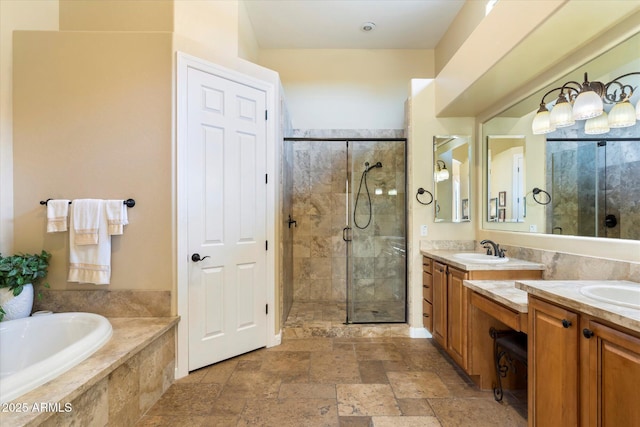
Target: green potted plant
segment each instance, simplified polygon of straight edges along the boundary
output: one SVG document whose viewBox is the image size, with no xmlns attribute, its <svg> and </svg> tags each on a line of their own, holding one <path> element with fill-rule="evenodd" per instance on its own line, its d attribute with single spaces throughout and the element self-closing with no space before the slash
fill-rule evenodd
<svg viewBox="0 0 640 427">
<path fill-rule="evenodd" d="M 5 257 L 0 254 L 0 321 L 7 320 L 11 320 L 23 317 L 28 317 L 31 313 L 33 305 L 33 286 L 41 281 L 47 274 L 51 254 L 43 250 L 40 254 L 17 254 Z"/>
</svg>

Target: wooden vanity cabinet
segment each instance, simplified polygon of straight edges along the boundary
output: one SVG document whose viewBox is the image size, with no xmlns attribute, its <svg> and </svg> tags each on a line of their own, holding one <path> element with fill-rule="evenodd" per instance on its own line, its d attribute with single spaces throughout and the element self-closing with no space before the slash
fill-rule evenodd
<svg viewBox="0 0 640 427">
<path fill-rule="evenodd" d="M 475 375 L 472 363 L 472 350 L 469 335 L 469 312 L 470 300 L 472 292 L 463 284 L 464 280 L 496 280 L 519 279 L 540 279 L 542 271 L 536 270 L 480 270 L 466 271 L 436 260 L 431 260 L 432 266 L 431 280 L 432 284 L 432 333 L 434 340 L 444 348 L 454 361 L 470 375 Z M 482 333 L 488 337 L 488 330 Z"/>
<path fill-rule="evenodd" d="M 640 409 L 637 393 L 640 382 L 640 334 L 634 335 L 606 325 L 599 321 L 585 316 L 581 322 L 581 358 L 581 363 L 584 367 L 582 371 L 584 376 L 581 389 L 587 391 L 587 397 L 582 399 L 583 404 L 581 414 L 584 426 L 618 426 L 631 425 L 640 426 Z"/>
<path fill-rule="evenodd" d="M 422 300 L 423 308 L 423 326 L 429 331 L 433 331 L 433 310 L 432 306 L 433 296 L 433 277 L 432 275 L 433 263 L 431 259 L 423 256 L 423 302 Z"/>
<path fill-rule="evenodd" d="M 529 359 L 528 369 L 529 387 L 529 426 L 568 425 L 616 427 L 621 426 L 640 426 L 640 408 L 637 397 L 637 389 L 640 382 L 640 333 L 614 326 L 600 320 L 530 296 L 529 301 Z"/>
<path fill-rule="evenodd" d="M 463 285 L 463 281 L 469 278 L 469 273 L 449 266 L 447 276 L 447 342 L 446 347 L 447 351 L 454 361 L 467 372 L 469 367 L 467 346 L 468 334 L 468 306 L 470 299 L 470 292 L 468 288 Z"/>
<path fill-rule="evenodd" d="M 446 276 L 447 266 L 434 260 L 433 263 L 433 282 L 433 326 L 432 333 L 433 337 L 443 348 L 447 349 L 447 274 Z"/>
<path fill-rule="evenodd" d="M 579 348 L 579 321 L 577 313 L 547 303 L 530 296 L 528 307 L 529 330 L 528 339 L 528 358 L 528 366 L 529 426 L 578 426 L 579 388 L 579 368 L 578 364 Z"/>
</svg>

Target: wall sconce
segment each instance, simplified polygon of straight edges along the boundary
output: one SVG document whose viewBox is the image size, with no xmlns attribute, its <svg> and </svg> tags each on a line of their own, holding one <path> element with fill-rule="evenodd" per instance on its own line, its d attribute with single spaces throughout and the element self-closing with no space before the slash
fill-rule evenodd
<svg viewBox="0 0 640 427">
<path fill-rule="evenodd" d="M 612 128 L 621 128 L 635 125 L 636 120 L 640 120 L 640 100 L 634 108 L 629 101 L 635 88 L 628 84 L 624 84 L 618 80 L 634 75 L 640 75 L 640 72 L 632 72 L 617 77 L 606 84 L 597 81 L 589 82 L 587 73 L 584 74 L 584 81 L 582 85 L 574 81 L 565 82 L 561 87 L 552 89 L 543 96 L 539 109 L 532 123 L 532 130 L 534 134 L 544 134 L 552 132 L 559 128 L 574 125 L 576 120 L 585 120 L 585 134 L 600 134 L 608 132 Z M 551 111 L 547 109 L 545 99 L 548 95 L 557 90 L 561 91 Z M 604 103 L 615 104 L 608 114 L 604 110 Z"/>
<path fill-rule="evenodd" d="M 443 160 L 437 160 L 436 162 L 436 166 L 437 170 L 434 173 L 434 178 L 435 182 L 439 182 L 447 180 L 449 177 L 449 171 L 447 170 L 446 165 Z"/>
</svg>

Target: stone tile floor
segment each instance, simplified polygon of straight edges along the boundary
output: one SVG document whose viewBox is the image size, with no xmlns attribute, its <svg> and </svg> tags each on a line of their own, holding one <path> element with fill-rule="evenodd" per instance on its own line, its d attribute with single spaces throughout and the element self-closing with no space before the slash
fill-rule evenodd
<svg viewBox="0 0 640 427">
<path fill-rule="evenodd" d="M 505 391 L 503 403 L 495 402 L 492 390 L 479 390 L 472 382 L 431 339 L 408 339 L 408 325 L 344 325 L 344 305 L 332 303 L 294 303 L 284 329 L 282 345 L 258 350 L 192 372 L 188 377 L 176 381 L 138 423 L 136 427 L 165 426 L 259 426 L 289 427 L 338 426 L 350 427 L 367 426 L 383 427 L 390 426 L 424 427 L 437 426 L 509 427 L 526 426 L 526 391 Z"/>
</svg>

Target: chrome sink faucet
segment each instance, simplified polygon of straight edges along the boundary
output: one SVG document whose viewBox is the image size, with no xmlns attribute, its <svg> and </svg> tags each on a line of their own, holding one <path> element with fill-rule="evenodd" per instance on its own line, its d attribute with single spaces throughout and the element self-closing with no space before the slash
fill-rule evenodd
<svg viewBox="0 0 640 427">
<path fill-rule="evenodd" d="M 500 248 L 498 244 L 490 240 L 485 239 L 480 242 L 481 245 L 487 250 L 486 253 L 488 255 L 492 255 L 500 258 L 504 258 L 506 250 Z"/>
</svg>

